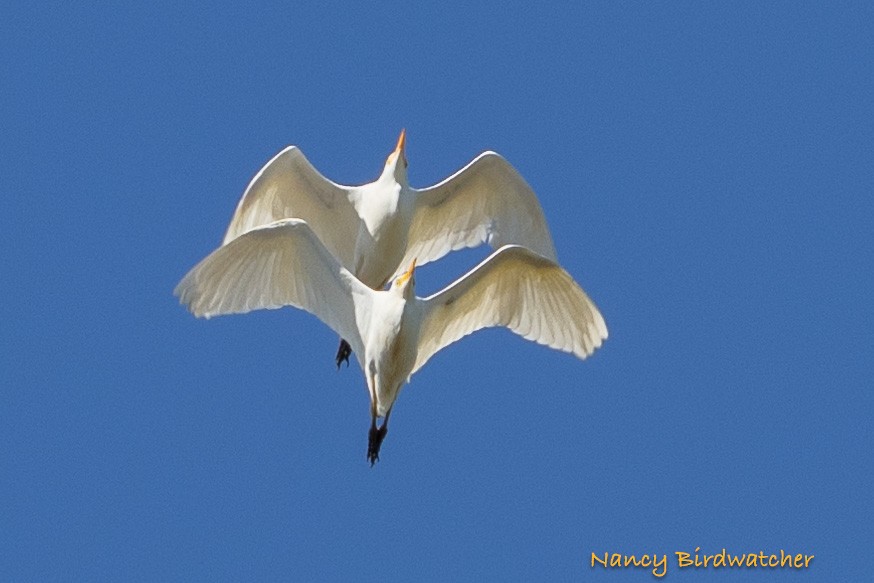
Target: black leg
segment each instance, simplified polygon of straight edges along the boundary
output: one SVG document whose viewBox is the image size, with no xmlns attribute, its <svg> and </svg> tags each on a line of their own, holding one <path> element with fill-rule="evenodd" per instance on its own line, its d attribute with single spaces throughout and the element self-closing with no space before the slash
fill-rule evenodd
<svg viewBox="0 0 874 583">
<path fill-rule="evenodd" d="M 371 426 L 369 432 L 367 460 L 371 462 L 371 468 L 379 459 L 379 453 L 381 445 L 387 433 L 387 424 L 391 410 L 390 408 L 385 417 L 381 427 L 377 428 L 376 417 L 373 415 Z"/>
<path fill-rule="evenodd" d="M 347 368 L 349 365 L 349 358 L 352 352 L 351 347 L 348 342 L 341 338 L 335 360 L 338 370 L 339 370 L 341 364 L 345 361 Z"/>
<path fill-rule="evenodd" d="M 371 465 L 371 468 L 379 459 L 379 452 L 382 441 L 385 435 L 383 428 L 377 429 L 376 420 L 374 417 L 369 432 L 368 447 L 367 458 Z"/>
</svg>

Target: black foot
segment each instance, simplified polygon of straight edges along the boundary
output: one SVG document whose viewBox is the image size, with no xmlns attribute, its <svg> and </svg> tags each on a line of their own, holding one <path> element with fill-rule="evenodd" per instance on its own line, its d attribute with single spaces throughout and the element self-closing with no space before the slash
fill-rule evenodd
<svg viewBox="0 0 874 583">
<path fill-rule="evenodd" d="M 387 433 L 387 428 L 385 423 L 378 429 L 374 426 L 371 427 L 369 434 L 367 458 L 371 464 L 371 468 L 379 459 L 379 451 L 382 443 Z"/>
<path fill-rule="evenodd" d="M 341 338 L 336 357 L 336 364 L 339 371 L 339 369 L 341 364 L 345 361 L 348 368 L 349 364 L 349 358 L 352 352 L 351 347 L 348 342 Z"/>
</svg>

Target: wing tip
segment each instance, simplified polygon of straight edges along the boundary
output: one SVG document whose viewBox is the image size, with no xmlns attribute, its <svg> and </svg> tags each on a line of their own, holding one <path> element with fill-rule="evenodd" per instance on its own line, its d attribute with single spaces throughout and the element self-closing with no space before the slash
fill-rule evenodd
<svg viewBox="0 0 874 583">
<path fill-rule="evenodd" d="M 293 155 L 296 153 L 302 153 L 299 147 L 295 145 L 287 145 L 274 155 L 262 168 L 259 172 L 259 175 L 267 168 L 272 164 L 281 158 L 285 156 Z"/>
</svg>

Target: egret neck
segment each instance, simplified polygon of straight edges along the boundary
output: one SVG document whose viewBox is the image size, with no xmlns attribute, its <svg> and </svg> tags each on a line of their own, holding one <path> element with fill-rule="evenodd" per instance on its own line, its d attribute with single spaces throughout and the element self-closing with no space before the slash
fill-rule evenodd
<svg viewBox="0 0 874 583">
<path fill-rule="evenodd" d="M 407 161 L 405 153 L 405 131 L 402 130 L 395 149 L 387 158 L 382 174 L 375 182 L 361 186 L 352 200 L 361 222 L 356 239 L 354 269 L 356 276 L 376 289 L 383 289 L 396 266 L 402 261 L 407 247 L 409 230 L 415 208 L 415 198 L 407 180 Z"/>
</svg>

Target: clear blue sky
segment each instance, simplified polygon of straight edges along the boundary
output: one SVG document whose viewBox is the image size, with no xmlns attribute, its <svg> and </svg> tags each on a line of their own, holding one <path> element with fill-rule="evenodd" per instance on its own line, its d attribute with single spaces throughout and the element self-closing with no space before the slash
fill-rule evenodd
<svg viewBox="0 0 874 583">
<path fill-rule="evenodd" d="M 429 7 L 389 1 L 210 5 L 194 9 L 161 2 L 114 3 L 99 9 L 17 2 L 0 17 L 0 233 L 3 254 L 0 313 L 0 580 L 649 581 L 649 571 L 590 569 L 591 552 L 669 553 L 668 580 L 863 580 L 872 570 L 872 239 L 874 179 L 874 11 L 868 3 L 617 3 L 441 2 Z M 586 363 L 494 329 L 469 337 L 434 358 L 401 393 L 377 467 L 365 463 L 369 397 L 358 367 L 334 371 L 335 335 L 312 316 L 290 309 L 201 321 L 186 313 L 170 292 L 186 271 L 218 245 L 238 199 L 253 174 L 282 147 L 296 143 L 326 176 L 351 185 L 375 179 L 401 128 L 407 128 L 410 183 L 421 187 L 443 179 L 486 148 L 500 152 L 518 168 L 539 195 L 563 265 L 600 305 L 611 339 Z M 673 552 L 804 552 L 817 556 L 807 572 L 677 570 Z M 463 252 L 420 271 L 419 290 L 429 294 L 459 277 L 486 252 Z"/>
</svg>

